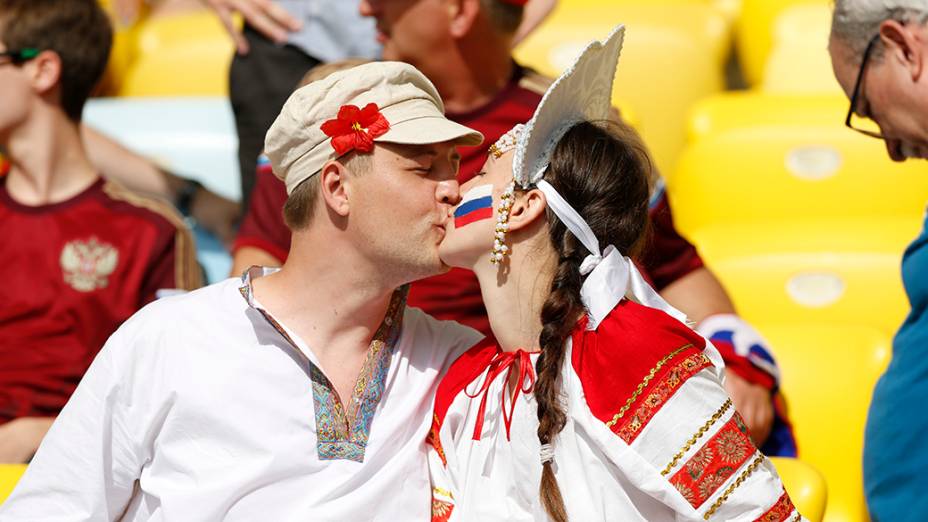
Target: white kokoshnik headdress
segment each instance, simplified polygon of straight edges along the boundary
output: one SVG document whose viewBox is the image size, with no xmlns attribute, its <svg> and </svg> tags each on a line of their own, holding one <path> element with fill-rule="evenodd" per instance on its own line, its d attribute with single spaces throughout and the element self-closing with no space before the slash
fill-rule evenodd
<svg viewBox="0 0 928 522">
<path fill-rule="evenodd" d="M 625 31 L 624 24 L 615 28 L 606 40 L 591 42 L 568 69 L 548 89 L 528 124 L 515 126 L 489 149 L 496 158 L 510 150 L 515 150 L 513 165 L 514 185 L 506 188 L 507 193 L 515 184 L 524 189 L 537 188 L 545 194 L 548 206 L 590 253 L 581 264 L 580 271 L 585 278 L 581 290 L 581 298 L 589 317 L 587 329 L 594 330 L 624 297 L 646 306 L 661 310 L 687 324 L 686 316 L 666 302 L 644 279 L 631 260 L 610 244 L 601 250 L 599 241 L 582 216 L 543 177 L 549 165 L 552 152 L 559 141 L 570 128 L 580 122 L 607 120 L 611 107 L 611 94 Z M 512 197 L 501 199 L 491 262 L 500 263 L 508 250 L 504 243 Z"/>
</svg>

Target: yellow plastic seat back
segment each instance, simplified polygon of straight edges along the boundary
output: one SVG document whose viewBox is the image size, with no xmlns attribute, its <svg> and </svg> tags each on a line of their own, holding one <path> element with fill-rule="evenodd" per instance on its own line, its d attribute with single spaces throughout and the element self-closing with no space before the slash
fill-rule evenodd
<svg viewBox="0 0 928 522">
<path fill-rule="evenodd" d="M 844 94 L 833 74 L 830 56 L 827 49 L 832 15 L 831 6 L 824 4 L 811 4 L 809 5 L 795 5 L 784 10 L 776 19 L 771 51 L 765 63 L 761 89 L 766 92 L 807 94 L 812 93 L 821 93 Z"/>
<path fill-rule="evenodd" d="M 888 157 L 882 141 L 860 135 L 839 125 L 757 125 L 709 135 L 689 146 L 681 158 L 679 168 L 667 183 L 674 208 L 676 224 L 683 233 L 691 235 L 708 226 L 794 222 L 812 223 L 830 219 L 896 219 L 921 221 L 925 210 L 925 196 L 928 192 L 928 167 L 922 162 L 893 163 Z"/>
<path fill-rule="evenodd" d="M 594 38 L 604 38 L 615 25 L 626 23 L 627 32 L 612 100 L 628 103 L 637 116 L 640 131 L 662 172 L 670 172 L 683 145 L 685 115 L 696 100 L 719 91 L 724 87 L 723 64 L 730 40 L 729 26 L 723 15 L 709 5 L 696 2 L 669 3 L 611 3 L 598 7 L 589 7 L 587 3 L 560 2 L 558 7 L 548 20 L 515 50 L 516 60 L 554 77 L 572 63 L 582 48 Z"/>
<path fill-rule="evenodd" d="M 782 386 L 797 439 L 800 459 L 817 469 L 824 476 L 828 489 L 825 522 L 863 522 L 867 520 L 862 479 L 863 432 L 873 387 L 888 363 L 890 355 L 890 341 L 885 335 L 873 329 L 843 325 L 773 325 L 769 323 L 758 328 L 771 343 L 782 371 Z"/>
<path fill-rule="evenodd" d="M 741 315 L 751 322 L 787 322 L 793 324 L 841 324 L 869 326 L 891 337 L 908 314 L 909 304 L 902 284 L 900 268 L 902 252 L 915 233 L 908 231 L 897 232 L 895 239 L 882 237 L 887 227 L 870 223 L 871 228 L 795 225 L 780 227 L 745 227 L 739 230 L 721 229 L 694 238 L 704 259 L 721 281 Z"/>
<path fill-rule="evenodd" d="M 821 5 L 830 6 L 833 0 L 743 0 L 737 29 L 736 46 L 738 55 L 745 78 L 750 85 L 757 85 L 761 83 L 765 66 L 773 45 L 775 27 L 778 16 L 785 10 L 794 5 Z"/>
<path fill-rule="evenodd" d="M 849 100 L 842 94 L 813 94 L 801 95 L 790 93 L 774 93 L 753 91 L 724 92 L 702 100 L 696 104 L 689 114 L 687 130 L 688 144 L 711 135 L 737 129 L 767 125 L 830 126 L 842 126 L 849 106 Z"/>
<path fill-rule="evenodd" d="M 2 504 L 10 495 L 21 477 L 25 471 L 27 466 L 24 464 L 0 464 L 0 504 Z"/>
<path fill-rule="evenodd" d="M 799 459 L 774 457 L 770 459 L 774 464 L 786 490 L 798 511 L 811 522 L 821 522 L 824 513 L 827 497 L 827 488 L 824 478 L 814 467 Z"/>
<path fill-rule="evenodd" d="M 734 22 L 740 14 L 742 0 L 571 0 L 571 5 L 587 7 L 595 7 L 599 8 L 620 5 L 654 5 L 693 4 L 698 4 L 711 6 L 724 16 L 729 23 Z"/>
<path fill-rule="evenodd" d="M 111 66 L 109 80 L 113 88 L 113 94 L 120 96 L 228 96 L 228 70 L 234 51 L 234 44 L 213 11 L 205 10 L 190 13 L 143 19 L 126 33 L 116 38 L 113 55 L 118 60 Z"/>
</svg>

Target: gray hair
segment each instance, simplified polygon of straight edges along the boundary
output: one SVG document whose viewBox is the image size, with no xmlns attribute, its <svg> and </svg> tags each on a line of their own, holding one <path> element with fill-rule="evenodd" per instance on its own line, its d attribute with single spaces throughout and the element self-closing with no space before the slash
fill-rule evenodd
<svg viewBox="0 0 928 522">
<path fill-rule="evenodd" d="M 852 52 L 853 60 L 857 65 L 862 60 L 862 56 L 869 41 L 878 34 L 880 25 L 883 21 L 891 19 L 906 23 L 915 22 L 922 24 L 928 23 L 928 2 L 924 0 L 835 0 L 834 16 L 832 21 L 831 36 L 849 47 Z M 882 52 L 882 46 L 878 44 L 872 52 L 872 59 L 880 59 Z"/>
</svg>

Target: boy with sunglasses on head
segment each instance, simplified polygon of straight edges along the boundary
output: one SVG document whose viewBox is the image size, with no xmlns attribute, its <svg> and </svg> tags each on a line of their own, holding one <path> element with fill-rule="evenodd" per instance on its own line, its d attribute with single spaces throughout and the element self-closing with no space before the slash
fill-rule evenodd
<svg viewBox="0 0 928 522">
<path fill-rule="evenodd" d="M 132 194 L 118 185 L 103 180 L 84 152 L 78 128 L 83 107 L 105 68 L 113 34 L 107 18 L 95 0 L 0 0 L 0 147 L 10 167 L 0 181 L 0 254 L 8 274 L 0 293 L 0 462 L 27 462 L 107 337 L 127 318 L 165 289 L 192 289 L 201 285 L 192 237 L 177 214 L 168 205 Z"/>
</svg>

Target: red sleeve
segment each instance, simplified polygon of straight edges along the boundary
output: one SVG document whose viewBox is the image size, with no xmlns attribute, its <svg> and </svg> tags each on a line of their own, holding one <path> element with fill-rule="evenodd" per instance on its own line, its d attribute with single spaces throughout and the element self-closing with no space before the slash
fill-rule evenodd
<svg viewBox="0 0 928 522">
<path fill-rule="evenodd" d="M 152 264 L 143 285 L 140 306 L 155 300 L 158 289 L 172 289 L 193 290 L 202 286 L 201 270 L 196 257 L 196 251 L 192 234 L 187 228 L 175 228 L 172 233 L 162 234 L 152 250 Z"/>
<path fill-rule="evenodd" d="M 259 160 L 256 177 L 256 182 L 247 212 L 243 219 L 232 248 L 233 255 L 240 248 L 248 246 L 263 250 L 283 262 L 287 258 L 290 247 L 291 232 L 284 222 L 282 211 L 287 198 L 285 184 L 275 176 L 267 164 Z"/>
<path fill-rule="evenodd" d="M 702 260 L 694 246 L 679 234 L 674 225 L 672 213 L 666 193 L 660 189 L 651 207 L 650 213 L 652 229 L 651 235 L 643 251 L 639 257 L 639 264 L 643 273 L 649 280 L 658 292 L 674 282 L 704 265 Z"/>
<path fill-rule="evenodd" d="M 153 258 L 154 262 L 144 282 L 144 286 L 141 295 L 142 303 L 139 305 L 143 305 L 155 300 L 157 290 L 162 289 L 171 289 L 178 288 L 175 275 L 175 263 L 176 259 L 174 249 L 174 238 L 171 236 L 166 236 L 153 250 L 154 255 Z"/>
<path fill-rule="evenodd" d="M 586 319 L 580 320 L 573 335 L 572 365 L 582 384 L 586 400 L 591 412 L 630 445 L 661 406 L 654 401 L 666 401 L 686 380 L 713 364 L 703 352 L 706 343 L 703 337 L 663 312 L 624 299 L 594 331 L 586 331 Z M 650 416 L 639 413 L 640 406 L 647 401 L 651 412 Z"/>
</svg>

